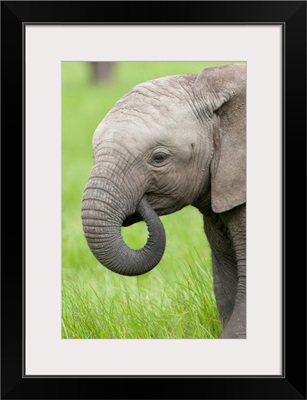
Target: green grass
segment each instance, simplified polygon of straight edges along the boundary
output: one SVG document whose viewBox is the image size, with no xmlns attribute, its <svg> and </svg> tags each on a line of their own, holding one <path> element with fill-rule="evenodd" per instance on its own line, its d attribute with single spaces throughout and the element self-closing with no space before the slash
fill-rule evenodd
<svg viewBox="0 0 307 400">
<path fill-rule="evenodd" d="M 93 161 L 92 157 L 91 142 L 93 133 L 100 121 L 120 97 L 140 82 L 164 75 L 184 73 L 197 73 L 209 63 L 116 63 L 112 82 L 102 85 L 92 83 L 90 64 L 66 62 L 62 64 L 62 338 L 209 338 L 218 337 L 221 327 L 216 308 L 213 292 L 210 249 L 203 230 L 202 216 L 195 208 L 188 207 L 172 215 L 161 217 L 166 233 L 167 242 L 165 254 L 157 267 L 147 274 L 136 277 L 124 277 L 111 272 L 99 264 L 89 250 L 83 234 L 81 222 L 81 200 L 84 187 L 89 176 Z M 142 222 L 131 227 L 122 229 L 124 239 L 131 247 L 138 248 L 145 243 L 147 236 L 146 224 Z"/>
<path fill-rule="evenodd" d="M 92 285 L 88 282 L 85 289 L 82 279 L 72 282 L 67 281 L 63 287 L 63 297 L 65 304 L 63 311 L 63 338 L 142 338 L 161 339 L 172 338 L 214 338 L 220 333 L 220 327 L 211 293 L 211 277 L 199 262 L 191 266 L 187 265 L 176 273 L 175 279 L 170 283 L 160 274 L 153 275 L 147 283 L 140 277 L 133 278 L 131 281 L 115 278 L 110 271 L 102 275 L 101 281 Z M 92 273 L 97 273 L 93 267 Z"/>
</svg>

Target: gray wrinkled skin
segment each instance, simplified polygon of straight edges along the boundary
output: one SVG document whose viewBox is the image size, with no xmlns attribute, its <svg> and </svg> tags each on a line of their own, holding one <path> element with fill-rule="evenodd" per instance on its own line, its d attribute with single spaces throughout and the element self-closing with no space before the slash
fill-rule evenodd
<svg viewBox="0 0 307 400">
<path fill-rule="evenodd" d="M 137 86 L 119 100 L 96 129 L 93 140 L 94 165 L 83 195 L 82 206 L 82 219 L 84 232 L 91 251 L 102 264 L 115 272 L 125 275 L 138 275 L 150 271 L 162 258 L 165 246 L 165 233 L 158 216 L 172 213 L 188 205 L 195 205 L 204 216 L 204 228 L 211 247 L 213 265 L 214 289 L 218 308 L 224 327 L 221 338 L 246 338 L 246 113 L 246 65 L 227 65 L 218 67 L 206 68 L 197 75 L 184 75 L 170 76 L 145 82 Z M 139 250 L 131 250 L 121 238 L 121 226 L 127 226 L 142 219 L 146 222 L 150 235 L 145 246 Z"/>
</svg>

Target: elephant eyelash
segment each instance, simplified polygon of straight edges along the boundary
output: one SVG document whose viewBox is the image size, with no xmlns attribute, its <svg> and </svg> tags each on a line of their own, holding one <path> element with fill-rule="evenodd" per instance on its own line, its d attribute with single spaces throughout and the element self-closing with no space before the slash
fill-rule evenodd
<svg viewBox="0 0 307 400">
<path fill-rule="evenodd" d="M 164 165 L 165 161 L 170 157 L 170 154 L 162 152 L 157 152 L 159 153 L 154 154 L 152 158 L 152 164 L 154 164 L 156 166 Z"/>
<path fill-rule="evenodd" d="M 160 162 L 158 161 L 162 161 L 166 159 L 166 157 L 167 159 L 169 155 L 165 153 L 161 153 L 163 152 L 155 154 L 153 158 L 155 159 L 153 160 Z"/>
</svg>

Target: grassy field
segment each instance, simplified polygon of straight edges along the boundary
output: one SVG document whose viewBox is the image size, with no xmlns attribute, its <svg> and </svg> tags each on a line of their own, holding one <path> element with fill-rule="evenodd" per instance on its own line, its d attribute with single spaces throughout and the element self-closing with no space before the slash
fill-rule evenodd
<svg viewBox="0 0 307 400">
<path fill-rule="evenodd" d="M 62 338 L 153 338 L 214 338 L 219 335 L 221 328 L 213 294 L 210 249 L 204 234 L 201 214 L 191 206 L 171 215 L 161 217 L 166 233 L 167 244 L 165 254 L 157 267 L 147 274 L 136 277 L 123 277 L 111 272 L 99 264 L 90 251 L 83 234 L 81 222 L 81 202 L 82 194 L 93 163 L 91 144 L 93 132 L 101 120 L 119 98 L 137 84 L 146 80 L 166 75 L 185 73 L 197 73 L 211 63 L 136 63 L 128 62 L 115 64 L 113 79 L 106 84 L 93 83 L 90 63 L 64 62 L 62 66 Z M 131 227 L 122 229 L 124 239 L 131 247 L 138 248 L 146 242 L 147 232 L 145 223 L 141 222 Z"/>
</svg>

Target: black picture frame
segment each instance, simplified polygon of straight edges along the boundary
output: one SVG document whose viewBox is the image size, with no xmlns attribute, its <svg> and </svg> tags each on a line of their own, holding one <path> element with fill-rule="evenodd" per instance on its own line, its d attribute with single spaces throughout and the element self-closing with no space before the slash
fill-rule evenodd
<svg viewBox="0 0 307 400">
<path fill-rule="evenodd" d="M 149 2 L 59 1 L 50 2 L 36 1 L 1 1 L 1 85 L 2 96 L 1 115 L 2 216 L 1 266 L 1 395 L 3 399 L 94 399 L 98 398 L 129 399 L 306 399 L 306 213 L 306 1 L 243 1 Z M 98 24 L 178 25 L 209 24 L 226 24 L 261 25 L 280 24 L 283 28 L 283 251 L 283 372 L 281 376 L 193 376 L 189 377 L 175 376 L 154 377 L 138 376 L 130 377 L 24 376 L 24 281 L 25 259 L 25 177 L 24 94 L 24 50 L 23 32 L 26 24 Z"/>
</svg>

